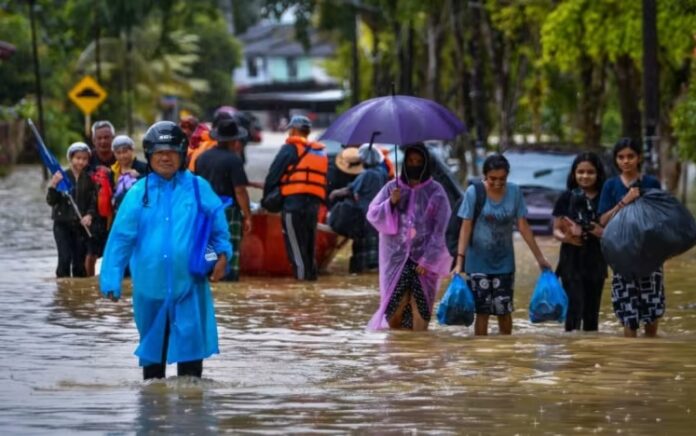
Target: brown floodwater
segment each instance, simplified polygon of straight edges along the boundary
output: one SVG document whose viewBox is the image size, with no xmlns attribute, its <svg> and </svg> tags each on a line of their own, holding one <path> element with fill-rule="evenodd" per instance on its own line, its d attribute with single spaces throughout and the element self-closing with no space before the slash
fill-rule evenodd
<svg viewBox="0 0 696 436">
<path fill-rule="evenodd" d="M 661 322 L 659 339 L 625 339 L 611 310 L 608 291 L 604 291 L 599 334 L 565 333 L 559 324 L 531 325 L 527 319 L 527 307 L 537 272 L 524 245 L 518 242 L 515 325 L 513 336 L 501 337 L 473 338 L 471 328 L 439 326 L 435 321 L 427 333 L 365 332 L 365 325 L 378 304 L 377 274 L 347 275 L 347 253 L 342 253 L 319 282 L 306 284 L 287 279 L 245 278 L 238 284 L 214 285 L 221 354 L 205 361 L 204 380 L 173 377 L 145 384 L 133 353 L 137 340 L 128 293 L 119 304 L 100 299 L 95 279 L 55 280 L 56 255 L 49 212 L 38 167 L 18 167 L 12 175 L 0 181 L 0 319 L 0 426 L 3 434 L 66 434 L 78 432 L 118 434 L 174 433 L 179 434 L 233 433 L 520 434 L 589 434 L 664 435 L 694 434 L 696 421 L 696 249 L 666 263 L 667 314 Z M 547 238 L 539 240 L 544 252 L 555 261 L 559 245 Z"/>
</svg>

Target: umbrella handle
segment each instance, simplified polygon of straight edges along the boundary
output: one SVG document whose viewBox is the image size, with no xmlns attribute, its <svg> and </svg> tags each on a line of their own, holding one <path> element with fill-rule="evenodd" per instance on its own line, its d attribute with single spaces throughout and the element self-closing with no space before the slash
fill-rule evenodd
<svg viewBox="0 0 696 436">
<path fill-rule="evenodd" d="M 66 195 L 70 201 L 80 221 L 81 221 L 83 217 L 79 210 L 79 209 L 73 198 L 70 194 L 66 192 L 66 193 L 63 194 Z M 93 237 L 92 233 L 91 233 L 89 227 L 83 224 L 82 224 L 89 238 Z"/>
</svg>

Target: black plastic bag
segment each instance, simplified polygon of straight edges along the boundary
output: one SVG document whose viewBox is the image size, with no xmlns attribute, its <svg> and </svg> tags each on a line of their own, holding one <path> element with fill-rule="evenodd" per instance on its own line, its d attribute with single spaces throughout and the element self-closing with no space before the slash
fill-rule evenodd
<svg viewBox="0 0 696 436">
<path fill-rule="evenodd" d="M 619 211 L 608 224 L 601 240 L 602 252 L 613 271 L 631 279 L 645 276 L 656 270 L 668 259 L 687 251 L 696 244 L 696 223 L 692 215 L 679 201 L 666 191 L 658 190 L 647 190 L 643 195 Z"/>
<path fill-rule="evenodd" d="M 335 233 L 348 238 L 355 239 L 363 236 L 363 230 L 365 221 L 365 217 L 362 210 L 354 200 L 348 198 L 333 205 L 329 214 L 327 223 Z"/>
<path fill-rule="evenodd" d="M 280 187 L 275 187 L 265 196 L 261 200 L 261 206 L 267 211 L 273 213 L 277 213 L 281 211 L 283 205 L 284 199 L 280 191 Z"/>
</svg>

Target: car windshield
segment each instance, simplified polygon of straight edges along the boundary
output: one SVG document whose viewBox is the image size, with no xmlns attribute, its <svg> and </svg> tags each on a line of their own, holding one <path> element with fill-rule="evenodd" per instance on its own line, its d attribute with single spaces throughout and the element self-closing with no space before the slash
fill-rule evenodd
<svg viewBox="0 0 696 436">
<path fill-rule="evenodd" d="M 527 187 L 539 187 L 562 191 L 566 189 L 566 181 L 575 156 L 571 154 L 565 154 L 531 151 L 527 152 L 508 152 L 503 153 L 510 163 L 511 168 L 508 180 L 520 186 Z"/>
</svg>

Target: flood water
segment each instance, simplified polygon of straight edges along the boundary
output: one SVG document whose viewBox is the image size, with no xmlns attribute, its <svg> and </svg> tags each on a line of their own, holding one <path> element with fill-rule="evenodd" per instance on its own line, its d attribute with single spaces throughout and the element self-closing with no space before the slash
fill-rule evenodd
<svg viewBox="0 0 696 436">
<path fill-rule="evenodd" d="M 598 334 L 564 333 L 561 324 L 531 325 L 526 318 L 531 290 L 537 274 L 526 248 L 518 242 L 515 327 L 511 337 L 474 338 L 470 328 L 438 326 L 434 321 L 428 333 L 366 332 L 363 328 L 378 304 L 377 275 L 348 276 L 345 252 L 316 283 L 305 284 L 286 279 L 244 278 L 240 284 L 214 285 L 221 354 L 206 361 L 203 381 L 175 378 L 176 366 L 169 366 L 170 379 L 145 384 L 133 353 L 137 343 L 129 295 L 117 304 L 99 298 L 96 279 L 55 280 L 56 255 L 50 217 L 37 167 L 18 167 L 10 177 L 0 180 L 0 342 L 0 428 L 3 434 L 70 434 L 78 432 L 118 434 L 312 433 L 435 434 L 592 434 L 663 435 L 694 434 L 696 418 L 696 250 L 666 263 L 667 310 L 657 339 L 624 339 L 611 310 L 608 289 L 604 291 L 600 330 Z M 559 246 L 550 239 L 541 239 L 542 250 L 555 262 Z"/>
</svg>

